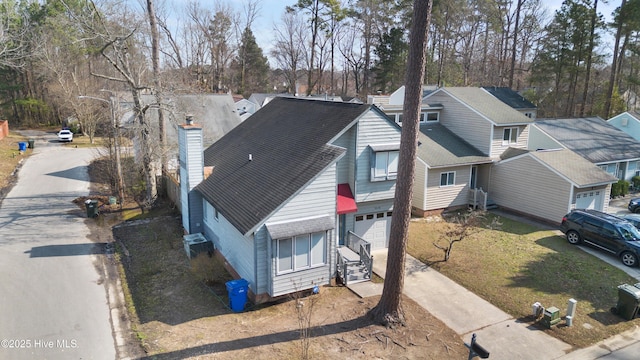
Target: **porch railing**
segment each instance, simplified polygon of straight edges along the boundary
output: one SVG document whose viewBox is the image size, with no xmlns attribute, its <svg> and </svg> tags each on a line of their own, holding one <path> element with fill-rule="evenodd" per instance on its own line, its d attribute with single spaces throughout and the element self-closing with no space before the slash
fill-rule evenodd
<svg viewBox="0 0 640 360">
<path fill-rule="evenodd" d="M 487 210 L 487 206 L 488 194 L 487 192 L 482 190 L 482 188 L 475 188 L 469 190 L 469 204 L 475 209 Z"/>
</svg>

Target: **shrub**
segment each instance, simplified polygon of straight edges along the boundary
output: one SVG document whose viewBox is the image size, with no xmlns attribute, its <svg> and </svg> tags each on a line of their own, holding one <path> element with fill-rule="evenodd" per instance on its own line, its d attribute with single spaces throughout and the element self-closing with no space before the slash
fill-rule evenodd
<svg viewBox="0 0 640 360">
<path fill-rule="evenodd" d="M 618 183 L 620 187 L 620 195 L 623 196 L 627 195 L 629 192 L 630 183 L 628 181 L 624 180 L 619 180 Z"/>
<path fill-rule="evenodd" d="M 638 175 L 632 177 L 632 182 L 635 189 L 640 188 L 640 176 L 636 176 Z"/>
<path fill-rule="evenodd" d="M 615 183 L 614 182 L 611 186 L 611 197 L 614 198 L 620 195 L 621 191 L 619 182 Z"/>
</svg>

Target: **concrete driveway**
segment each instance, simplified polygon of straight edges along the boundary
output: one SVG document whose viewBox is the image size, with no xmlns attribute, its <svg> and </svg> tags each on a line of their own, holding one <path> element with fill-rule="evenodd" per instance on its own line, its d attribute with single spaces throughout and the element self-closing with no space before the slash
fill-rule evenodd
<svg viewBox="0 0 640 360">
<path fill-rule="evenodd" d="M 33 133 L 36 142 L 33 155 L 27 159 L 19 172 L 17 183 L 0 205 L 0 282 L 2 289 L 0 300 L 0 359 L 116 359 L 116 353 L 108 297 L 98 260 L 104 249 L 89 240 L 86 213 L 72 202 L 77 197 L 89 195 L 87 165 L 94 156 L 94 150 L 59 146 L 53 134 Z"/>
</svg>

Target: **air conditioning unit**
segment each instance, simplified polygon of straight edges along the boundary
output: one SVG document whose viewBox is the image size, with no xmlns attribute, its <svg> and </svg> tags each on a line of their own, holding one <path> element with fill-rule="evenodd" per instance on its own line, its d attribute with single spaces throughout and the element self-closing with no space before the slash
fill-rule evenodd
<svg viewBox="0 0 640 360">
<path fill-rule="evenodd" d="M 189 259 L 195 258 L 198 254 L 202 253 L 206 253 L 210 255 L 213 253 L 214 249 L 213 243 L 209 241 L 200 233 L 194 234 L 183 235 L 183 240 L 185 251 Z"/>
</svg>

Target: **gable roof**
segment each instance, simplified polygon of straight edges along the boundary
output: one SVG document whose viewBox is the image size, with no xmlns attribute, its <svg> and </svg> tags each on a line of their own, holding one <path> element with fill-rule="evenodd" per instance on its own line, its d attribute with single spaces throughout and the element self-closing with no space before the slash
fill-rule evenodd
<svg viewBox="0 0 640 360">
<path fill-rule="evenodd" d="M 569 149 L 595 164 L 635 159 L 640 158 L 640 142 L 598 117 L 591 117 L 587 118 L 553 119 L 536 120 L 533 125 Z"/>
<path fill-rule="evenodd" d="M 444 126 L 439 123 L 420 125 L 420 132 L 418 138 L 419 143 L 417 151 L 417 156 L 427 164 L 430 168 L 471 164 L 488 163 L 492 162 L 491 158 L 485 155 L 480 151 L 456 135 Z"/>
<path fill-rule="evenodd" d="M 482 88 L 472 87 L 445 87 L 437 90 L 426 96 L 426 99 L 433 95 L 443 91 L 473 109 L 496 125 L 504 125 L 527 124 L 532 123 L 533 120 L 499 100 Z"/>
<path fill-rule="evenodd" d="M 605 184 L 616 182 L 618 179 L 614 176 L 599 168 L 579 155 L 567 149 L 553 149 L 555 150 L 534 151 L 528 152 L 531 156 L 564 177 L 575 185 L 580 188 Z"/>
<path fill-rule="evenodd" d="M 492 95 L 509 106 L 515 109 L 521 110 L 528 109 L 536 109 L 537 107 L 531 102 L 525 98 L 517 92 L 508 87 L 486 86 L 488 87 L 481 87 Z"/>
<path fill-rule="evenodd" d="M 242 121 L 240 117 L 237 113 L 235 104 L 231 95 L 227 94 L 182 94 L 180 95 L 167 95 L 165 102 L 168 111 L 164 111 L 165 121 L 165 134 L 168 146 L 177 146 L 178 133 L 177 126 L 184 121 L 186 114 L 190 114 L 203 128 L 203 142 L 206 147 L 215 142 L 236 126 Z M 157 125 L 158 119 L 158 111 L 157 107 L 150 107 L 147 112 L 151 122 Z M 144 104 L 152 104 L 156 102 L 155 95 L 142 95 L 141 98 Z"/>
<path fill-rule="evenodd" d="M 384 115 L 371 105 L 277 97 L 204 151 L 204 166 L 214 166 L 212 174 L 195 188 L 209 202 L 232 224 L 243 234 L 247 234 L 330 165 L 340 159 L 346 149 L 329 144 L 332 140 L 348 128 L 366 112 L 373 109 L 386 119 Z"/>
</svg>

